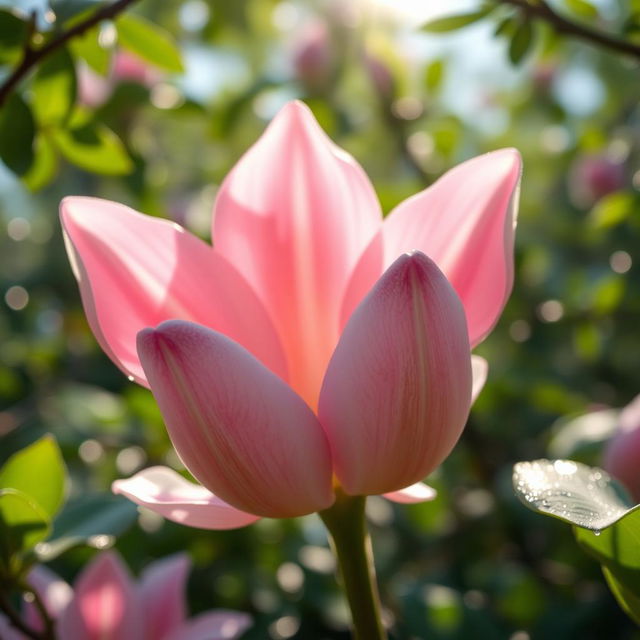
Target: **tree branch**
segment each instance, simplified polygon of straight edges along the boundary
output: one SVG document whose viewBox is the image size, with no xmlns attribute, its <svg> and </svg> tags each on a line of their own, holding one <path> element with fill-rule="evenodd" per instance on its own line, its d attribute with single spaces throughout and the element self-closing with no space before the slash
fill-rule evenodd
<svg viewBox="0 0 640 640">
<path fill-rule="evenodd" d="M 615 52 L 633 57 L 640 61 L 640 45 L 621 39 L 609 34 L 572 21 L 559 14 L 547 4 L 546 0 L 500 0 L 504 4 L 511 5 L 517 7 L 528 17 L 539 19 L 548 23 L 556 32 L 579 38 L 592 44 L 601 46 Z"/>
<path fill-rule="evenodd" d="M 117 1 L 98 10 L 48 42 L 42 47 L 34 49 L 31 44 L 31 37 L 27 38 L 21 61 L 13 71 L 0 86 L 0 108 L 4 104 L 11 93 L 22 79 L 37 64 L 49 55 L 66 44 L 69 40 L 84 33 L 104 20 L 113 19 L 136 0 L 115 0 Z"/>
</svg>

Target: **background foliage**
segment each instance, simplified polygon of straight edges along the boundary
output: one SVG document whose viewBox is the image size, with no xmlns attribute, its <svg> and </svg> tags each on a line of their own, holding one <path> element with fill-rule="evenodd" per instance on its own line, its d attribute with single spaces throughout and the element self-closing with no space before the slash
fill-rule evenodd
<svg viewBox="0 0 640 640">
<path fill-rule="evenodd" d="M 624 406 L 640 391 L 639 281 L 640 227 L 640 56 L 579 34 L 584 28 L 636 46 L 640 12 L 636 0 L 551 2 L 555 15 L 577 26 L 577 34 L 530 10 L 537 2 L 450 3 L 424 29 L 375 3 L 254 0 L 142 0 L 56 49 L 21 78 L 0 109 L 0 218 L 0 462 L 48 433 L 55 435 L 69 472 L 67 509 L 73 507 L 71 530 L 87 516 L 82 503 L 108 491 L 111 481 L 157 462 L 179 467 L 151 394 L 127 381 L 101 352 L 86 323 L 64 251 L 56 210 L 61 196 L 83 193 L 118 200 L 150 214 L 172 218 L 206 238 L 211 208 L 219 182 L 286 99 L 304 98 L 330 136 L 354 155 L 369 173 L 386 211 L 468 156 L 509 145 L 523 153 L 525 170 L 517 240 L 515 289 L 497 329 L 476 351 L 490 362 L 490 376 L 456 451 L 429 481 L 440 491 L 436 502 L 406 507 L 371 498 L 369 510 L 383 598 L 395 638 L 580 639 L 640 637 L 608 591 L 598 564 L 581 552 L 569 528 L 524 510 L 512 493 L 512 463 L 556 454 L 598 464 L 602 444 L 587 430 L 558 442 L 557 434 L 568 418 L 596 408 Z M 316 516 L 290 521 L 265 520 L 240 531 L 214 533 L 185 528 L 142 512 L 116 543 L 135 573 L 152 559 L 186 548 L 197 565 L 188 586 L 192 612 L 215 606 L 250 611 L 257 622 L 246 638 L 346 638 L 347 611 L 335 583 L 325 532 Z M 0 11 L 0 61 L 5 78 L 22 62 L 26 42 L 36 51 L 107 5 L 89 0 L 52 0 L 52 4 L 8 2 Z M 70 580 L 95 551 L 82 544 L 53 559 L 50 566 Z M 89 532 L 116 535 L 133 519 L 130 510 L 108 503 L 89 511 L 107 509 L 105 530 Z M 133 71 L 122 64 L 122 52 L 136 56 Z M 62 497 L 48 496 L 53 518 Z M 54 445 L 42 439 L 34 456 Z"/>
</svg>

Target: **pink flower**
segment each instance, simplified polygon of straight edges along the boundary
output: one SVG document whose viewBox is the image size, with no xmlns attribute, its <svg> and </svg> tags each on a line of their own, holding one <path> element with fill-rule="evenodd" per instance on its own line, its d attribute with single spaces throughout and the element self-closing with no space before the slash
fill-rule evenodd
<svg viewBox="0 0 640 640">
<path fill-rule="evenodd" d="M 622 482 L 629 491 L 635 500 L 640 501 L 640 396 L 638 396 L 621 411 L 618 417 L 618 427 L 612 438 L 608 442 L 604 452 L 603 467 L 613 476 Z"/>
<path fill-rule="evenodd" d="M 114 552 L 101 552 L 87 565 L 77 578 L 73 589 L 54 573 L 42 566 L 34 567 L 27 580 L 39 594 L 56 625 L 56 637 L 63 640 L 232 640 L 241 636 L 251 623 L 249 615 L 243 613 L 223 610 L 208 611 L 187 620 L 184 596 L 186 580 L 190 562 L 186 554 L 179 554 L 151 563 L 142 574 L 138 583 L 133 582 L 126 568 Z M 34 604 L 27 604 L 23 613 L 26 624 L 37 631 L 43 630 L 43 623 Z M 6 619 L 0 619 L 0 630 L 8 640 L 21 640 L 25 637 L 10 626 Z"/>
<path fill-rule="evenodd" d="M 97 107 L 103 104 L 109 97 L 117 84 L 124 82 L 129 82 L 142 85 L 149 88 L 158 83 L 161 77 L 161 73 L 140 58 L 123 50 L 119 50 L 114 54 L 111 68 L 107 77 L 98 74 L 85 64 L 78 67 L 78 92 L 81 103 L 93 107 Z"/>
<path fill-rule="evenodd" d="M 247 152 L 222 184 L 213 214 L 214 249 L 170 222 L 144 216 L 122 205 L 92 198 L 66 198 L 60 207 L 68 248 L 91 328 L 107 353 L 128 376 L 152 389 L 162 409 L 172 440 L 185 464 L 204 487 L 194 485 L 168 469 L 155 468 L 114 484 L 114 489 L 178 522 L 212 528 L 240 527 L 262 516 L 296 516 L 330 506 L 335 480 L 349 493 L 384 493 L 400 502 L 432 498 L 434 492 L 418 482 L 447 456 L 464 426 L 471 398 L 470 349 L 491 331 L 512 288 L 512 253 L 520 167 L 518 152 L 506 149 L 470 160 L 446 174 L 436 184 L 399 205 L 384 221 L 373 189 L 359 165 L 325 136 L 304 104 L 291 103 L 276 117 L 258 143 Z M 478 393 L 486 376 L 486 362 L 474 359 L 474 392 Z"/>
</svg>

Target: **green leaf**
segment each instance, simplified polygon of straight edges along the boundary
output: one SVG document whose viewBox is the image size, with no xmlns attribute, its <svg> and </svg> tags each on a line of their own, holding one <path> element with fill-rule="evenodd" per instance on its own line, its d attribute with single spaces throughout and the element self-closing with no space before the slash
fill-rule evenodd
<svg viewBox="0 0 640 640">
<path fill-rule="evenodd" d="M 615 574 L 605 566 L 602 567 L 604 576 L 611 591 L 621 607 L 636 624 L 640 625 L 640 597 L 616 578 Z"/>
<path fill-rule="evenodd" d="M 529 51 L 533 42 L 533 37 L 534 33 L 532 23 L 531 21 L 526 20 L 518 25 L 511 37 L 509 48 L 509 60 L 515 65 L 519 64 L 522 61 Z"/>
<path fill-rule="evenodd" d="M 594 206 L 589 215 L 589 221 L 592 227 L 597 230 L 605 229 L 613 227 L 622 223 L 633 213 L 634 209 L 635 199 L 631 193 L 624 191 L 619 191 L 607 195 L 601 198 Z"/>
<path fill-rule="evenodd" d="M 38 191 L 46 186 L 52 181 L 56 174 L 58 166 L 58 156 L 56 150 L 51 141 L 45 134 L 41 133 L 36 137 L 34 149 L 35 153 L 35 159 L 30 169 L 22 178 L 23 182 L 30 190 L 34 192 Z"/>
<path fill-rule="evenodd" d="M 56 125 L 66 122 L 75 103 L 77 87 L 75 69 L 72 57 L 66 49 L 61 49 L 53 54 L 44 61 L 36 73 L 32 85 L 32 103 L 36 120 L 43 125 Z"/>
<path fill-rule="evenodd" d="M 12 63 L 17 61 L 21 54 L 28 32 L 27 23 L 10 10 L 2 9 L 0 13 L 0 63 Z"/>
<path fill-rule="evenodd" d="M 25 494 L 17 490 L 11 489 L 0 489 L 0 550 L 6 567 L 10 569 L 15 568 L 18 563 L 16 556 L 32 548 L 39 542 L 46 538 L 50 531 L 50 520 L 41 507 Z"/>
<path fill-rule="evenodd" d="M 24 175 L 31 167 L 34 157 L 33 145 L 35 134 L 35 123 L 31 112 L 28 106 L 19 94 L 13 93 L 0 110 L 0 157 L 10 170 L 19 175 Z"/>
<path fill-rule="evenodd" d="M 514 465 L 513 484 L 516 494 L 521 501 L 532 510 L 555 517 L 571 524 L 598 532 L 612 525 L 635 509 L 624 489 L 603 470 L 568 460 L 553 460 L 542 459 L 530 462 L 521 462 Z"/>
<path fill-rule="evenodd" d="M 567 7 L 575 14 L 581 17 L 588 18 L 598 18 L 598 10 L 591 3 L 586 0 L 565 0 Z"/>
<path fill-rule="evenodd" d="M 25 494 L 35 501 L 45 512 L 49 517 L 53 517 L 60 507 L 64 499 L 66 479 L 66 470 L 59 447 L 52 436 L 47 435 L 10 457 L 0 471 L 0 489 L 15 489 Z"/>
<path fill-rule="evenodd" d="M 101 46 L 99 38 L 100 34 L 100 29 L 96 27 L 72 39 L 69 44 L 70 49 L 75 56 L 84 60 L 93 70 L 102 75 L 106 75 L 110 68 L 111 50 Z"/>
<path fill-rule="evenodd" d="M 443 17 L 431 21 L 422 26 L 422 30 L 432 33 L 444 33 L 460 29 L 475 23 L 479 21 L 488 15 L 492 11 L 493 7 L 487 7 L 473 12 Z"/>
<path fill-rule="evenodd" d="M 426 87 L 431 93 L 435 93 L 441 88 L 444 76 L 445 68 L 445 62 L 441 59 L 436 59 L 427 66 L 425 73 L 425 81 Z"/>
<path fill-rule="evenodd" d="M 76 129 L 55 131 L 52 139 L 59 150 L 68 160 L 79 167 L 92 172 L 108 175 L 119 175 L 131 173 L 134 164 L 129 157 L 124 146 L 116 134 L 101 123 L 92 123 Z"/>
<path fill-rule="evenodd" d="M 118 41 L 120 45 L 153 65 L 171 72 L 184 72 L 180 50 L 169 33 L 157 25 L 136 15 L 126 14 L 119 17 L 115 22 L 118 34 Z"/>
<path fill-rule="evenodd" d="M 83 498 L 67 506 L 57 518 L 54 523 L 54 530 L 49 540 L 38 545 L 35 550 L 39 561 L 48 562 L 72 547 L 80 545 L 86 545 L 98 548 L 104 548 L 111 545 L 115 536 L 126 530 L 137 518 L 137 507 L 131 501 L 115 496 L 101 494 Z"/>
</svg>

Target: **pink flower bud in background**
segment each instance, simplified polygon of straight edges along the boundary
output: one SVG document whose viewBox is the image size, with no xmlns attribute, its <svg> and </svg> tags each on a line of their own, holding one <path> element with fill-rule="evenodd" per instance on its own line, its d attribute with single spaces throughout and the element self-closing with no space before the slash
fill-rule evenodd
<svg viewBox="0 0 640 640">
<path fill-rule="evenodd" d="M 578 157 L 570 170 L 569 187 L 571 198 L 575 205 L 581 207 L 589 207 L 596 203 L 599 199 L 608 194 L 616 191 L 624 187 L 626 182 L 626 175 L 624 163 L 610 157 L 605 154 L 587 155 Z"/>
<path fill-rule="evenodd" d="M 395 80 L 389 68 L 381 58 L 367 51 L 364 56 L 364 62 L 365 68 L 374 88 L 379 95 L 386 99 L 392 99 L 395 93 Z"/>
<path fill-rule="evenodd" d="M 113 55 L 111 69 L 106 77 L 95 72 L 85 64 L 80 64 L 77 70 L 78 86 L 78 94 L 80 102 L 91 107 L 98 107 L 107 101 L 117 84 L 124 82 L 130 82 L 150 88 L 162 79 L 162 73 L 136 56 L 124 50 L 118 50 Z"/>
<path fill-rule="evenodd" d="M 293 65 L 296 78 L 308 93 L 313 94 L 323 93 L 330 85 L 334 72 L 335 60 L 331 45 L 329 27 L 323 22 L 317 21 L 309 24 L 303 29 L 294 45 L 292 57 Z"/>
<path fill-rule="evenodd" d="M 613 476 L 623 483 L 636 501 L 640 503 L 640 394 L 620 412 L 618 423 L 618 427 L 616 432 L 607 444 L 603 456 L 603 467 Z"/>
</svg>

